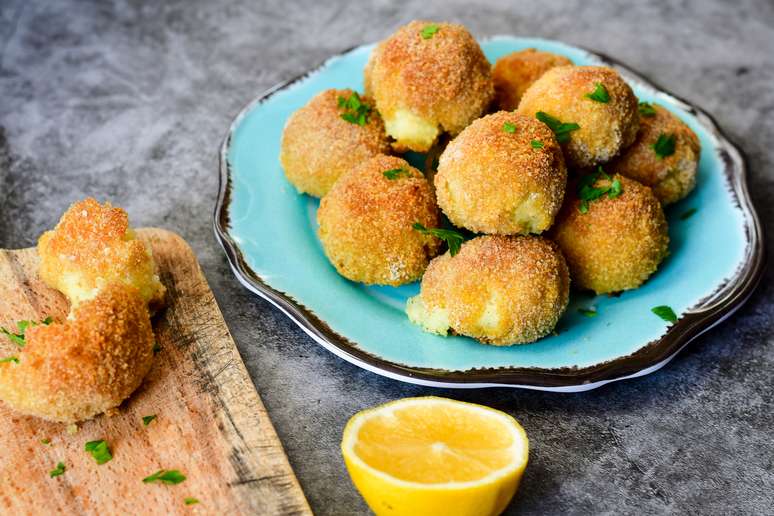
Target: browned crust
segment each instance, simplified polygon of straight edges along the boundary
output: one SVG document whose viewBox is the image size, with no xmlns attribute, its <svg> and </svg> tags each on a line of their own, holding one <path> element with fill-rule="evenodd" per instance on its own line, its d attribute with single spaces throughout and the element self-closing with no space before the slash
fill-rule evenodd
<svg viewBox="0 0 774 516">
<path fill-rule="evenodd" d="M 623 151 L 621 155 L 610 163 L 607 167 L 611 172 L 618 173 L 638 181 L 652 188 L 655 194 L 664 205 L 676 202 L 689 194 L 696 185 L 696 175 L 701 149 L 698 137 L 690 128 L 676 116 L 662 106 L 653 104 L 655 115 L 649 116 L 640 115 L 640 127 L 635 142 Z M 674 155 L 661 158 L 655 153 L 653 146 L 661 134 L 674 135 L 676 139 Z"/>
<path fill-rule="evenodd" d="M 440 241 L 433 237 L 422 234 L 411 227 L 416 221 L 428 228 L 439 227 L 439 214 L 431 187 L 422 174 L 401 158 L 379 155 L 343 175 L 321 202 L 317 215 L 319 234 L 325 253 L 338 272 L 348 279 L 368 284 L 399 285 L 415 281 L 420 278 L 430 260 L 440 250 Z M 407 172 L 394 179 L 386 178 L 383 172 L 400 168 Z"/>
<path fill-rule="evenodd" d="M 363 161 L 378 154 L 389 152 L 390 148 L 381 117 L 373 108 L 364 127 L 341 118 L 344 111 L 338 104 L 339 97 L 349 98 L 353 91 L 349 89 L 329 89 L 318 94 L 289 118 L 284 129 L 280 149 L 280 161 L 287 179 L 301 192 L 320 197 L 328 192 L 338 177 Z M 361 96 L 361 102 L 373 107 L 372 99 Z"/>
<path fill-rule="evenodd" d="M 497 106 L 500 110 L 511 111 L 516 109 L 524 92 L 549 69 L 559 66 L 572 65 L 572 61 L 563 56 L 545 51 L 540 51 L 533 48 L 529 48 L 508 54 L 497 60 L 492 71 Z"/>
</svg>

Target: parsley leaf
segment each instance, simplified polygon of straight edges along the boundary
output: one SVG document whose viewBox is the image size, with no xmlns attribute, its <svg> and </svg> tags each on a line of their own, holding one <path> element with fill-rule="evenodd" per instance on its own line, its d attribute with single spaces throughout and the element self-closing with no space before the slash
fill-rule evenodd
<svg viewBox="0 0 774 516">
<path fill-rule="evenodd" d="M 17 322 L 17 329 L 18 333 L 14 333 L 4 327 L 0 327 L 0 334 L 6 335 L 11 341 L 20 347 L 24 347 L 25 343 L 25 333 L 28 328 L 32 326 L 35 326 L 40 323 L 29 320 L 22 320 Z M 48 325 L 52 323 L 53 319 L 49 316 L 42 320 L 40 324 Z"/>
<path fill-rule="evenodd" d="M 187 505 L 191 505 L 200 503 L 198 499 L 191 497 L 186 497 L 184 500 L 184 504 Z"/>
<path fill-rule="evenodd" d="M 531 143 L 531 147 L 535 149 L 539 149 L 544 147 L 544 143 L 538 140 L 531 140 L 530 145 Z"/>
<path fill-rule="evenodd" d="M 659 159 L 661 159 L 673 155 L 675 151 L 676 140 L 676 136 L 672 134 L 661 133 L 655 143 L 651 146 Z"/>
<path fill-rule="evenodd" d="M 394 180 L 397 179 L 403 175 L 407 177 L 411 177 L 410 171 L 403 168 L 397 168 L 393 169 L 387 170 L 383 172 L 384 177 L 390 180 Z"/>
<path fill-rule="evenodd" d="M 679 216 L 681 220 L 685 220 L 691 217 L 692 216 L 697 212 L 697 208 L 694 207 L 687 210 Z"/>
<path fill-rule="evenodd" d="M 556 139 L 559 143 L 567 143 L 570 139 L 570 132 L 580 129 L 580 125 L 576 123 L 563 123 L 558 119 L 542 111 L 538 111 L 536 114 L 536 118 L 540 121 L 544 123 L 554 132 Z"/>
<path fill-rule="evenodd" d="M 98 440 L 85 443 L 85 451 L 90 453 L 97 463 L 99 465 L 101 465 L 113 459 L 113 457 L 109 448 L 105 440 Z"/>
<path fill-rule="evenodd" d="M 62 475 L 65 471 L 65 465 L 63 462 L 59 462 L 56 467 L 56 468 L 50 471 L 50 477 L 53 478 Z"/>
<path fill-rule="evenodd" d="M 594 101 L 602 103 L 608 103 L 610 99 L 609 93 L 603 84 L 596 82 L 594 91 L 590 93 L 587 93 L 583 96 Z"/>
<path fill-rule="evenodd" d="M 516 127 L 513 123 L 506 121 L 503 125 L 503 130 L 507 133 L 508 133 L 512 134 L 516 132 Z"/>
<path fill-rule="evenodd" d="M 0 359 L 0 363 L 7 363 L 12 362 L 17 364 L 20 362 L 19 361 L 18 357 L 14 356 L 9 356 L 11 357 L 7 357 Z"/>
<path fill-rule="evenodd" d="M 421 37 L 424 39 L 429 39 L 433 37 L 439 30 L 438 24 L 429 24 L 424 26 L 420 32 Z"/>
<path fill-rule="evenodd" d="M 665 321 L 670 322 L 677 322 L 677 316 L 671 307 L 664 305 L 653 307 L 651 311 Z"/>
<path fill-rule="evenodd" d="M 599 313 L 594 309 L 578 308 L 578 312 L 583 315 L 590 318 L 592 317 L 596 317 Z"/>
<path fill-rule="evenodd" d="M 618 197 L 622 192 L 622 185 L 619 179 L 614 179 L 611 184 L 610 189 L 608 192 L 608 197 L 612 199 Z"/>
<path fill-rule="evenodd" d="M 153 415 L 144 416 L 142 417 L 142 421 L 144 426 L 148 426 L 151 422 L 157 418 L 157 415 L 153 414 Z"/>
<path fill-rule="evenodd" d="M 51 441 L 47 438 L 43 438 L 45 439 L 41 439 L 40 442 L 45 445 L 49 445 Z"/>
<path fill-rule="evenodd" d="M 598 199 L 607 194 L 608 198 L 612 199 L 620 196 L 623 190 L 622 185 L 619 179 L 613 179 L 605 172 L 601 166 L 598 166 L 597 170 L 582 177 L 579 181 L 577 187 L 577 195 L 580 200 L 579 211 L 584 214 L 588 212 L 590 202 Z M 610 184 L 603 186 L 595 186 L 599 178 L 607 180 Z"/>
<path fill-rule="evenodd" d="M 164 470 L 162 469 L 143 479 L 142 482 L 145 483 L 160 482 L 166 484 L 172 484 L 170 485 L 178 484 L 186 480 L 186 476 L 177 470 Z"/>
<path fill-rule="evenodd" d="M 345 111 L 339 116 L 346 121 L 357 125 L 364 126 L 367 124 L 372 108 L 367 104 L 363 102 L 357 92 L 353 91 L 348 98 L 341 96 L 338 97 L 338 107 Z"/>
<path fill-rule="evenodd" d="M 652 117 L 657 114 L 655 109 L 651 103 L 645 102 L 639 102 L 638 107 L 639 115 L 647 117 Z"/>
<path fill-rule="evenodd" d="M 423 234 L 430 235 L 440 239 L 447 243 L 451 256 L 455 256 L 459 251 L 464 240 L 463 235 L 453 230 L 437 228 L 427 228 L 418 222 L 415 222 L 412 226 L 414 230 L 418 231 Z"/>
</svg>

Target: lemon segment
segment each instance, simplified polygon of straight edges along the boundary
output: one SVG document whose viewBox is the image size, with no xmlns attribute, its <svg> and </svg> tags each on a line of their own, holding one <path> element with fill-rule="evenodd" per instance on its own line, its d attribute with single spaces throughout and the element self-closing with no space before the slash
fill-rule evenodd
<svg viewBox="0 0 774 516">
<path fill-rule="evenodd" d="M 359 413 L 352 417 L 345 428 L 341 446 L 345 463 L 354 484 L 376 515 L 447 515 L 482 516 L 500 514 L 514 495 L 528 460 L 528 440 L 522 427 L 510 416 L 500 411 L 479 405 L 435 397 L 424 397 L 397 400 Z"/>
</svg>

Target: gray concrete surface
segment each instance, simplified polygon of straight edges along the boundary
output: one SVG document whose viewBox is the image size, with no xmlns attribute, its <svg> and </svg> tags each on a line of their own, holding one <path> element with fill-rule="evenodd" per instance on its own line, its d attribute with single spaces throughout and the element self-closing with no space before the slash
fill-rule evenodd
<svg viewBox="0 0 774 516">
<path fill-rule="evenodd" d="M 273 2 L 150 1 L 0 0 L 0 182 L 0 247 L 32 246 L 41 232 L 52 226 L 69 203 L 89 194 L 127 208 L 135 225 L 157 225 L 179 232 L 192 244 L 314 510 L 320 514 L 359 514 L 367 509 L 349 482 L 337 448 L 342 428 L 354 411 L 403 396 L 434 394 L 488 404 L 513 414 L 525 426 L 534 448 L 523 485 L 509 512 L 526 514 L 655 513 L 730 514 L 771 514 L 774 503 L 772 373 L 774 368 L 772 274 L 769 268 L 760 289 L 737 315 L 694 343 L 662 371 L 642 379 L 623 382 L 584 394 L 566 395 L 499 389 L 472 391 L 437 390 L 406 385 L 357 369 L 321 349 L 273 307 L 245 291 L 234 279 L 212 233 L 212 213 L 217 187 L 216 151 L 227 125 L 243 104 L 262 91 L 317 64 L 332 53 L 386 36 L 394 27 L 417 16 L 462 21 L 478 36 L 504 33 L 555 38 L 608 53 L 712 113 L 749 156 L 752 191 L 765 225 L 772 227 L 774 211 L 774 3 L 764 0 L 755 2 L 695 1 L 604 3 L 588 1 L 481 2 L 430 0 L 341 4 L 313 0 Z"/>
</svg>

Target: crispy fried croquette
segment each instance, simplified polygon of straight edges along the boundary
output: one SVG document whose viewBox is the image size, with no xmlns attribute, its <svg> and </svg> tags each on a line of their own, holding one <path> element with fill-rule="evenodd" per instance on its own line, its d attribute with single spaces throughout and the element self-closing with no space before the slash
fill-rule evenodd
<svg viewBox="0 0 774 516">
<path fill-rule="evenodd" d="M 350 89 L 329 89 L 318 94 L 303 107 L 292 114 L 285 125 L 280 148 L 280 161 L 287 178 L 300 192 L 320 197 L 327 193 L 339 176 L 368 158 L 390 151 L 390 147 L 381 117 L 374 109 L 371 99 L 359 96 Z"/>
<path fill-rule="evenodd" d="M 540 51 L 533 48 L 529 48 L 519 51 L 513 52 L 497 60 L 492 70 L 497 105 L 500 110 L 511 111 L 516 109 L 523 94 L 529 87 L 549 69 L 559 66 L 572 65 L 573 63 L 566 57 L 545 51 Z"/>
<path fill-rule="evenodd" d="M 612 187 L 617 180 L 620 185 L 620 195 L 606 193 L 591 201 L 581 201 L 576 189 L 568 189 L 566 201 L 551 232 L 553 238 L 561 247 L 570 270 L 574 285 L 582 289 L 592 290 L 598 294 L 612 293 L 639 287 L 657 268 L 668 253 L 669 240 L 667 223 L 660 203 L 649 187 L 633 180 L 617 174 L 611 177 L 601 177 L 587 185 L 596 189 L 606 190 Z"/>
<path fill-rule="evenodd" d="M 155 269 L 155 263 L 149 247 L 142 241 L 137 239 L 133 229 L 129 226 L 127 213 L 120 208 L 112 207 L 110 203 L 100 204 L 92 198 L 72 204 L 62 217 L 54 230 L 46 232 L 40 237 L 37 250 L 40 257 L 39 277 L 49 286 L 62 292 L 70 301 L 73 308 L 85 301 L 94 298 L 105 285 L 118 282 L 135 287 L 153 312 L 163 305 L 165 288 L 161 283 Z"/>
<path fill-rule="evenodd" d="M 646 104 L 640 113 L 640 128 L 634 143 L 623 151 L 621 155 L 612 161 L 607 167 L 611 172 L 618 173 L 638 181 L 651 188 L 664 205 L 673 203 L 687 196 L 696 185 L 696 175 L 701 149 L 698 137 L 689 127 L 676 116 L 661 106 Z M 666 143 L 663 150 L 656 145 L 660 137 Z"/>
<path fill-rule="evenodd" d="M 399 29 L 391 36 L 376 46 L 365 68 L 365 92 L 374 98 L 377 108 L 384 120 L 387 134 L 395 139 L 394 148 L 400 152 L 407 150 L 426 152 L 442 132 L 447 132 L 454 136 L 474 120 L 482 115 L 489 106 L 494 96 L 491 67 L 475 39 L 462 25 L 421 21 L 413 21 Z"/>
<path fill-rule="evenodd" d="M 121 283 L 115 283 L 102 288 L 94 298 L 82 302 L 65 322 L 34 326 L 26 330 L 24 347 L 15 354 L 19 362 L 0 363 L 0 399 L 19 412 L 49 420 L 69 423 L 91 418 L 117 406 L 137 388 L 151 367 L 154 337 L 146 304 L 137 289 Z"/>
<path fill-rule="evenodd" d="M 439 214 L 430 185 L 421 173 L 401 158 L 379 155 L 343 175 L 321 201 L 317 215 L 320 239 L 326 255 L 341 275 L 351 280 L 368 284 L 399 285 L 415 281 L 421 277 L 430 259 L 440 251 L 440 241 L 434 237 L 420 233 L 411 227 L 417 222 L 430 229 L 439 225 Z"/>
<path fill-rule="evenodd" d="M 579 125 L 576 130 L 555 129 L 562 144 L 567 165 L 571 169 L 584 168 L 607 162 L 634 141 L 639 125 L 637 99 L 628 85 L 613 68 L 599 66 L 560 66 L 548 70 L 526 90 L 516 112 L 533 117 L 543 112 L 543 121 L 548 122 L 545 115 L 552 117 L 558 123 Z"/>
<path fill-rule="evenodd" d="M 448 252 L 432 261 L 422 279 L 420 294 L 408 300 L 406 311 L 410 320 L 429 332 L 445 335 L 450 332 L 475 338 L 481 342 L 496 345 L 512 345 L 532 342 L 548 334 L 552 331 L 568 303 L 570 281 L 566 263 L 557 245 L 547 239 L 536 236 L 480 236 L 463 244 L 459 253 L 452 257 Z"/>
<path fill-rule="evenodd" d="M 451 142 L 442 153 L 434 180 L 439 206 L 453 224 L 473 231 L 494 234 L 516 234 L 539 233 L 549 228 L 562 205 L 567 174 L 561 149 L 552 132 L 546 125 L 531 117 L 503 111 L 476 120 Z"/>
</svg>

